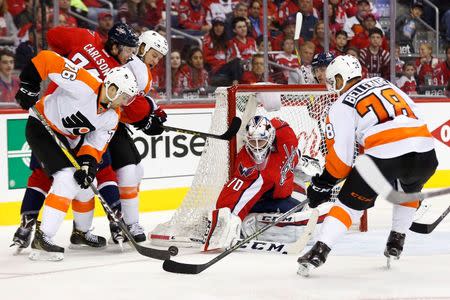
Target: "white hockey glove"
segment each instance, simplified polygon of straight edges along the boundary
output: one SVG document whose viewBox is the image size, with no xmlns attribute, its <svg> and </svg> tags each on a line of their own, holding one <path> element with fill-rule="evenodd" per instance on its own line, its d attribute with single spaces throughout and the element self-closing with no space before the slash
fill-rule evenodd
<svg viewBox="0 0 450 300">
<path fill-rule="evenodd" d="M 208 216 L 208 229 L 205 233 L 205 242 L 201 250 L 204 251 L 219 249 L 224 249 L 231 246 L 235 239 L 239 239 L 241 230 L 241 219 L 237 216 L 231 213 L 230 208 L 222 208 L 211 211 Z"/>
</svg>

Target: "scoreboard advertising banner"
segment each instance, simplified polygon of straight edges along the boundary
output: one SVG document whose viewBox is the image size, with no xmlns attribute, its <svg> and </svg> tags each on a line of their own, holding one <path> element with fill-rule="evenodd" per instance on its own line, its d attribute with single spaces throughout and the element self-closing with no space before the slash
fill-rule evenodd
<svg viewBox="0 0 450 300">
<path fill-rule="evenodd" d="M 191 183 L 198 163 L 206 142 L 204 138 L 175 132 L 166 132 L 159 136 L 147 136 L 138 131 L 133 131 L 133 138 L 142 158 L 144 169 L 144 177 L 140 189 L 140 211 L 151 211 L 173 209 L 179 206 Z M 20 213 L 20 203 L 26 187 L 28 178 L 31 172 L 28 168 L 31 152 L 24 135 L 26 122 L 28 115 L 24 113 L 10 114 L 0 114 L 0 225 L 10 225 L 19 223 Z M 439 161 L 438 171 L 425 186 L 431 188 L 442 188 L 450 185 L 450 101 L 418 99 L 418 102 L 434 138 Z M 209 129 L 213 108 L 188 108 L 166 109 L 168 116 L 168 125 L 176 127 L 192 129 L 205 132 Z M 102 209 L 96 209 L 96 215 L 103 215 Z"/>
</svg>

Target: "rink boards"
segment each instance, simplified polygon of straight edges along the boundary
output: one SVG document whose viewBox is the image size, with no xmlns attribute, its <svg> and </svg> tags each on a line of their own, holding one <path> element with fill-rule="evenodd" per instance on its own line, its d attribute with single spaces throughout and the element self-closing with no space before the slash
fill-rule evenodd
<svg viewBox="0 0 450 300">
<path fill-rule="evenodd" d="M 154 211 L 175 209 L 180 204 L 190 185 L 206 141 L 202 138 L 171 132 L 166 132 L 160 136 L 149 137 L 142 134 L 138 131 L 134 131 L 133 137 L 141 155 L 144 168 L 144 177 L 140 190 L 140 211 Z M 24 136 L 24 129 L 28 115 L 18 110 L 2 110 L 0 114 L 0 184 L 0 225 L 10 225 L 19 223 L 20 202 L 24 192 L 30 172 L 28 168 L 30 150 Z M 450 99 L 416 99 L 429 125 L 430 130 L 435 138 L 439 164 L 439 169 L 426 185 L 429 189 L 450 186 Z M 190 105 L 167 106 L 168 120 L 167 124 L 171 126 L 192 129 L 202 131 L 208 131 L 213 110 L 212 105 Z M 96 215 L 104 215 L 103 211 L 97 202 Z"/>
</svg>

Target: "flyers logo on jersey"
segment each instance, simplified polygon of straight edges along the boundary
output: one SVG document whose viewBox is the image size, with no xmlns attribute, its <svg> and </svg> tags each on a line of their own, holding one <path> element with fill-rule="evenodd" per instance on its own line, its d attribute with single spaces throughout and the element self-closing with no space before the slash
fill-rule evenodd
<svg viewBox="0 0 450 300">
<path fill-rule="evenodd" d="M 76 112 L 76 113 L 64 118 L 62 118 L 62 123 L 64 127 L 68 129 L 72 129 L 72 133 L 75 135 L 83 135 L 95 130 L 96 129 L 84 115 L 79 111 Z"/>
</svg>

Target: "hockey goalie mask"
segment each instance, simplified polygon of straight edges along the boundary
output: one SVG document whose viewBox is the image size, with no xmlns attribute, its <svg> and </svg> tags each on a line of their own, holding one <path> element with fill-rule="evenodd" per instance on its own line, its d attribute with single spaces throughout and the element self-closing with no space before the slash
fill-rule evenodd
<svg viewBox="0 0 450 300">
<path fill-rule="evenodd" d="M 351 79 L 358 77 L 362 77 L 362 68 L 357 58 L 350 55 L 344 55 L 337 57 L 331 61 L 326 70 L 326 81 L 327 89 L 331 91 L 335 92 L 339 94 L 344 88 Z M 343 78 L 343 83 L 341 87 L 337 89 L 335 76 L 339 74 Z"/>
<path fill-rule="evenodd" d="M 275 129 L 268 118 L 261 116 L 254 116 L 249 122 L 246 126 L 246 132 L 244 138 L 245 147 L 247 152 L 252 158 L 256 164 L 259 170 L 264 169 L 267 163 L 275 137 Z"/>
<path fill-rule="evenodd" d="M 135 98 L 138 92 L 138 88 L 136 79 L 134 75 L 131 70 L 125 67 L 117 67 L 110 70 L 106 75 L 104 81 L 105 86 L 106 90 L 106 97 L 110 102 L 107 107 L 114 106 L 127 106 L 131 104 Z M 110 95 L 109 88 L 112 84 L 117 88 L 116 95 Z"/>
</svg>

